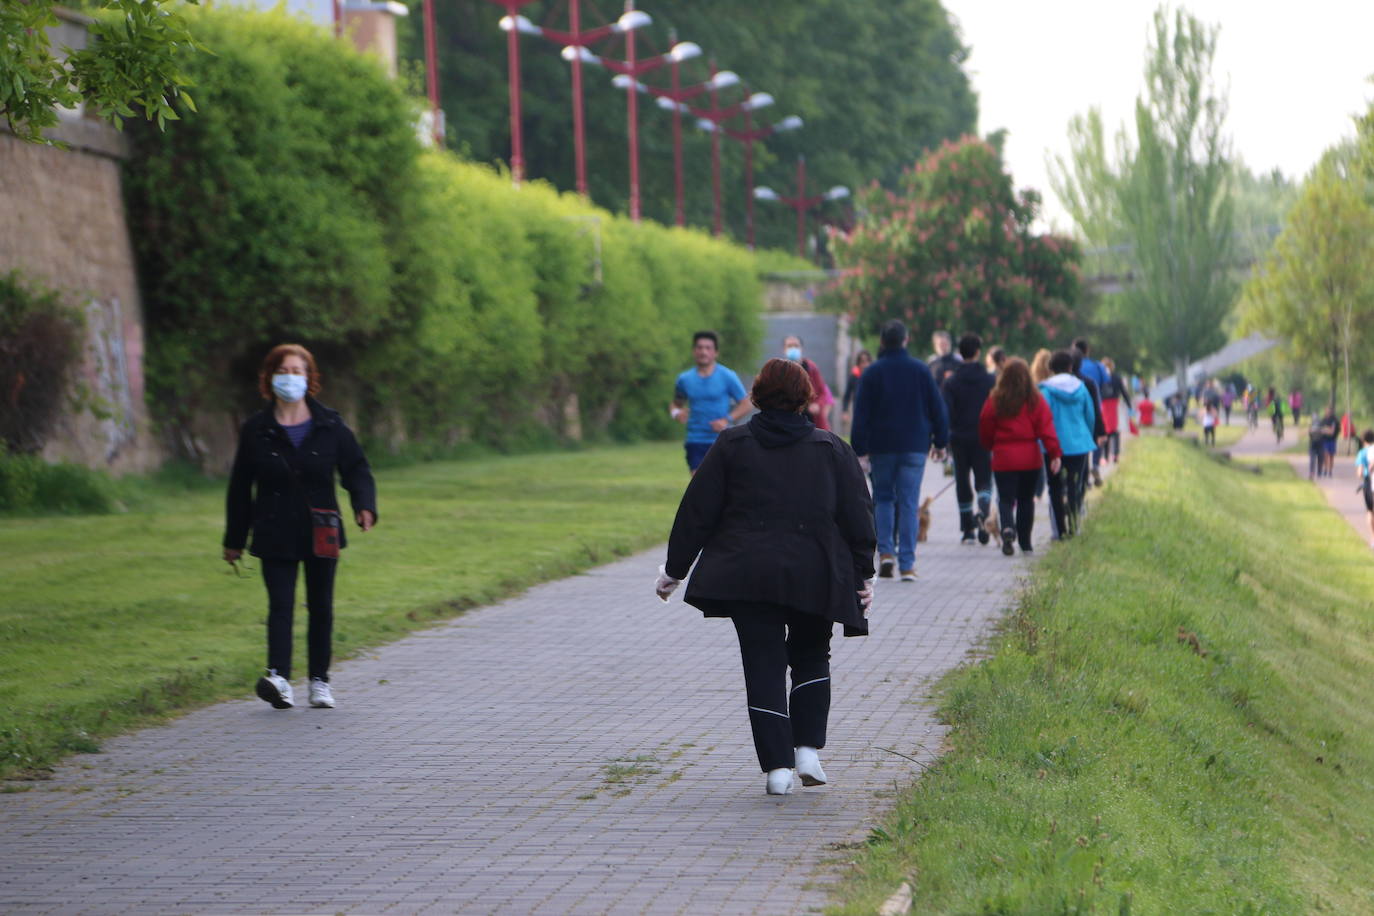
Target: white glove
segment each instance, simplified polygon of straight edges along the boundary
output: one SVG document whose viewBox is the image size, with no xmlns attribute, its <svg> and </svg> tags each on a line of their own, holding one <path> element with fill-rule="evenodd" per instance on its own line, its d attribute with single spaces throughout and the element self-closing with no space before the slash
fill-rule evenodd
<svg viewBox="0 0 1374 916">
<path fill-rule="evenodd" d="M 870 579 L 864 582 L 862 588 L 857 590 L 858 600 L 860 605 L 866 614 L 870 611 L 872 606 L 874 593 L 873 588 L 874 580 Z"/>
<path fill-rule="evenodd" d="M 676 589 L 681 584 L 681 580 L 673 578 L 667 575 L 664 568 L 661 564 L 658 569 L 659 575 L 655 585 L 655 592 L 661 601 L 666 603 L 669 597 Z"/>
</svg>

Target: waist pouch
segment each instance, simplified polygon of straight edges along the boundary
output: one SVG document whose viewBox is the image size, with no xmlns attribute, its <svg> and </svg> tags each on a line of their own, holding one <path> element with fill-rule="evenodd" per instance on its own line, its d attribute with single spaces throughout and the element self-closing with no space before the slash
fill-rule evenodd
<svg viewBox="0 0 1374 916">
<path fill-rule="evenodd" d="M 340 547 L 342 523 L 340 511 L 331 509 L 310 508 L 313 553 L 318 558 L 328 558 L 337 559 L 340 555 Z"/>
</svg>

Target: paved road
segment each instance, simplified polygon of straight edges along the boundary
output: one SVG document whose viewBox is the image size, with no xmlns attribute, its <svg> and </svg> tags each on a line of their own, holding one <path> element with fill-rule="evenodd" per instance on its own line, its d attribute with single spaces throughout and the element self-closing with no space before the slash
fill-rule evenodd
<svg viewBox="0 0 1374 916">
<path fill-rule="evenodd" d="M 930 680 L 963 660 L 1005 606 L 1025 566 L 994 548 L 958 547 L 952 490 L 936 501 L 933 540 L 918 550 L 919 583 L 880 582 L 872 637 L 835 641 L 835 687 L 830 744 L 823 758 L 833 784 L 780 798 L 766 796 L 752 749 L 733 630 L 726 621 L 707 620 L 677 599 L 664 607 L 650 593 L 661 551 L 651 551 L 474 612 L 336 668 L 337 709 L 275 711 L 256 699 L 221 704 L 107 743 L 103 754 L 76 758 L 29 792 L 0 795 L 0 913 L 802 913 L 821 908 L 850 843 L 859 841 L 919 767 L 888 749 L 929 762 L 944 735 L 926 698 Z M 927 494 L 946 483 L 932 474 Z"/>
</svg>

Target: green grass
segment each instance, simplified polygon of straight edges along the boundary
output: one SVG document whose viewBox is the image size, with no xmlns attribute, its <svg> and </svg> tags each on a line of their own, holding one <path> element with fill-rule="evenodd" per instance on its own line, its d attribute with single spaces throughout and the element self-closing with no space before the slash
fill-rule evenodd
<svg viewBox="0 0 1374 916">
<path fill-rule="evenodd" d="M 916 887 L 914 911 L 925 913 L 1371 913 L 1374 909 L 1374 565 L 1359 537 L 1283 461 L 1267 461 L 1258 475 L 1210 459 L 1199 449 L 1160 437 L 1141 438 L 1102 494 L 1080 539 L 1048 552 L 984 661 L 950 675 L 941 685 L 942 714 L 951 725 L 950 753 L 908 792 L 859 854 L 835 913 L 869 913 L 904 880 Z"/>
<path fill-rule="evenodd" d="M 186 708 L 249 692 L 265 660 L 266 593 L 257 571 L 237 579 L 221 559 L 224 483 L 203 481 L 172 471 L 151 480 L 120 483 L 120 495 L 130 511 L 115 515 L 0 520 L 0 777 L 40 773 L 67 752 L 96 752 L 101 738 Z M 352 532 L 340 566 L 336 591 L 335 651 L 343 658 L 462 611 L 665 540 L 687 476 L 679 445 L 654 445 L 419 465 L 378 472 L 380 523 L 372 533 Z M 304 636 L 296 640 L 298 670 L 304 670 Z"/>
</svg>

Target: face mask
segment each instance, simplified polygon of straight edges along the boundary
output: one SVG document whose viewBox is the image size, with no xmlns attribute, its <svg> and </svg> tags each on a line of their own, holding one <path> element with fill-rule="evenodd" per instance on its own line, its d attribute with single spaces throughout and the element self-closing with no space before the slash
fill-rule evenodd
<svg viewBox="0 0 1374 916">
<path fill-rule="evenodd" d="M 800 361 L 802 357 L 802 352 L 800 348 L 796 347 L 788 347 L 785 351 L 785 355 L 789 360 Z"/>
<path fill-rule="evenodd" d="M 300 400 L 305 396 L 309 382 L 305 375 L 285 374 L 275 374 L 272 378 L 272 390 L 282 400 L 288 402 L 295 402 Z"/>
</svg>

